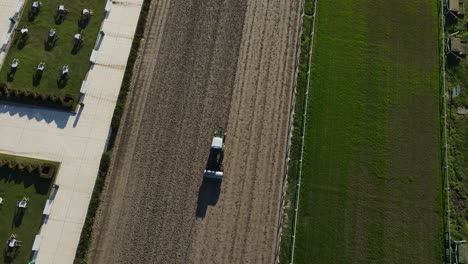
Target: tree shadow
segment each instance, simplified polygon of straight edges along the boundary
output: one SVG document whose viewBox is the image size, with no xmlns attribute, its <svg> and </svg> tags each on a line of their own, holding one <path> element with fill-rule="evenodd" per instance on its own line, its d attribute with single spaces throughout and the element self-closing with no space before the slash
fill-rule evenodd
<svg viewBox="0 0 468 264">
<path fill-rule="evenodd" d="M 451 53 L 448 53 L 446 56 L 446 64 L 447 68 L 453 68 L 458 66 L 460 62 L 460 58 Z"/>
<path fill-rule="evenodd" d="M 83 45 L 83 42 L 78 42 L 74 44 L 72 50 L 71 49 L 71 54 L 74 55 L 78 54 L 78 52 L 82 49 Z"/>
<path fill-rule="evenodd" d="M 41 177 L 38 172 L 32 172 L 13 170 L 5 166 L 0 168 L 0 180 L 8 183 L 23 184 L 24 189 L 34 186 L 35 192 L 42 195 L 47 195 L 48 192 L 52 184 L 52 181 L 53 180 Z"/>
<path fill-rule="evenodd" d="M 445 26 L 448 27 L 449 27 L 456 24 L 458 21 L 459 17 L 458 17 L 452 13 L 451 12 L 447 12 L 445 15 Z"/>
<path fill-rule="evenodd" d="M 28 21 L 30 22 L 32 22 L 36 19 L 39 14 L 39 10 L 34 8 L 31 8 L 28 13 Z"/>
<path fill-rule="evenodd" d="M 12 263 L 14 260 L 18 255 L 19 251 L 17 247 L 13 248 L 9 248 L 8 245 L 4 250 L 4 263 Z"/>
<path fill-rule="evenodd" d="M 18 43 L 17 47 L 20 51 L 21 50 L 26 46 L 26 41 L 21 39 Z"/>
<path fill-rule="evenodd" d="M 21 224 L 24 217 L 25 211 L 25 209 L 23 208 L 18 208 L 18 206 L 14 215 L 12 223 L 15 227 L 19 227 Z"/>
<path fill-rule="evenodd" d="M 48 40 L 44 41 L 44 49 L 47 51 L 51 51 L 56 45 L 58 38 L 56 38 L 52 40 Z"/>
<path fill-rule="evenodd" d="M 58 89 L 59 88 L 63 88 L 67 85 L 68 81 L 69 78 L 67 77 L 62 77 L 56 81 Z"/>
<path fill-rule="evenodd" d="M 206 212 L 209 205 L 213 206 L 217 204 L 220 194 L 222 181 L 213 179 L 206 179 L 204 178 L 201 185 L 199 189 L 197 204 L 196 213 L 195 213 L 197 218 L 203 218 L 206 216 Z"/>
<path fill-rule="evenodd" d="M 34 87 L 35 85 L 35 87 L 39 85 L 42 78 L 42 73 L 36 72 L 37 73 L 33 74 L 32 83 Z"/>
<path fill-rule="evenodd" d="M 9 71 L 7 73 L 7 82 L 12 82 L 14 80 L 14 76 L 17 70 L 17 68 L 13 68 L 11 67 Z"/>
<path fill-rule="evenodd" d="M 87 27 L 90 21 L 91 17 L 89 16 L 82 16 L 78 21 L 78 27 L 81 29 L 83 29 Z"/>
<path fill-rule="evenodd" d="M 54 17 L 55 24 L 58 25 L 62 24 L 65 20 L 68 14 L 68 12 L 66 11 L 57 11 L 56 15 Z"/>
</svg>

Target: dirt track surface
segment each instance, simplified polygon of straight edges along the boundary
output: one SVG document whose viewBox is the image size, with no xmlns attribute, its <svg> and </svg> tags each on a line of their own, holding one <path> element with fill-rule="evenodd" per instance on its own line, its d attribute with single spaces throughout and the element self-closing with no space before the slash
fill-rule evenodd
<svg viewBox="0 0 468 264">
<path fill-rule="evenodd" d="M 233 1 L 202 0 L 154 0 L 149 14 L 145 37 L 134 73 L 133 87 L 127 102 L 127 108 L 117 140 L 108 181 L 96 222 L 93 243 L 90 253 L 90 263 L 100 264 L 111 263 L 273 263 L 280 205 L 280 193 L 284 170 L 298 28 L 298 12 L 299 0 L 289 1 L 240 0 Z M 202 180 L 202 174 L 208 157 L 211 138 L 218 125 L 227 128 L 225 164 L 225 178 L 221 185 Z"/>
</svg>

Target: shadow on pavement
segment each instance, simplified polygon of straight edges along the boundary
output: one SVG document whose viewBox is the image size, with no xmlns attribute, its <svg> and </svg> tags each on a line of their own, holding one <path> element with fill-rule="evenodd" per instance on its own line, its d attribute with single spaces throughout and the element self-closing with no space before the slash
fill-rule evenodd
<svg viewBox="0 0 468 264">
<path fill-rule="evenodd" d="M 78 122 L 80 118 L 84 108 L 84 105 L 81 105 L 77 114 L 75 117 L 75 122 L 74 120 L 73 127 L 75 128 L 78 124 Z"/>
<path fill-rule="evenodd" d="M 26 117 L 31 120 L 34 119 L 38 121 L 45 121 L 48 123 L 54 122 L 57 126 L 57 128 L 65 128 L 72 113 L 58 110 L 41 108 L 36 106 L 32 107 L 31 106 L 23 105 L 1 101 L 0 104 L 0 114 L 8 114 L 12 116 L 18 115 L 20 117 Z"/>
<path fill-rule="evenodd" d="M 196 215 L 197 218 L 204 218 L 206 214 L 207 209 L 209 205 L 213 206 L 216 205 L 219 199 L 221 189 L 221 185 L 222 181 L 218 180 L 203 179 L 203 181 L 199 189 L 197 204 Z"/>
</svg>

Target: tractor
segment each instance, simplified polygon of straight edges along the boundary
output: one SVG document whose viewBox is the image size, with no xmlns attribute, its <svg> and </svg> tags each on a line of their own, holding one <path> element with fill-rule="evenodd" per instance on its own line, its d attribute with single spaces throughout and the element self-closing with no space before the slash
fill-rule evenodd
<svg viewBox="0 0 468 264">
<path fill-rule="evenodd" d="M 209 179 L 222 180 L 224 175 L 223 170 L 224 148 L 225 133 L 223 133 L 223 128 L 219 128 L 215 133 L 215 135 L 212 140 L 210 151 L 210 153 L 206 167 L 204 171 L 204 178 Z"/>
</svg>

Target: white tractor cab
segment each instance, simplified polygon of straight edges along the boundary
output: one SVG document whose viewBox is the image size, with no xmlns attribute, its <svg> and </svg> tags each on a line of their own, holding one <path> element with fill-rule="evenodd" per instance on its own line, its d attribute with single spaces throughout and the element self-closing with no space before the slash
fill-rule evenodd
<svg viewBox="0 0 468 264">
<path fill-rule="evenodd" d="M 215 134 L 212 140 L 208 162 L 205 170 L 204 171 L 204 178 L 211 179 L 222 180 L 224 175 L 223 172 L 224 145 L 224 140 L 225 136 L 222 128 L 219 128 Z"/>
</svg>

